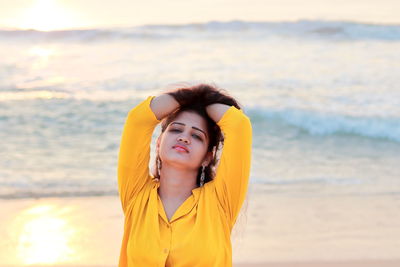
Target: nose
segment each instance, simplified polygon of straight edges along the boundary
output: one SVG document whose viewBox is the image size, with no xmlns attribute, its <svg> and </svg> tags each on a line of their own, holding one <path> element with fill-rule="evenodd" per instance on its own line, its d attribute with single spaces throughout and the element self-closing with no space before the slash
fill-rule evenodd
<svg viewBox="0 0 400 267">
<path fill-rule="evenodd" d="M 184 143 L 189 144 L 189 140 L 185 137 L 181 136 L 179 138 L 178 136 L 178 141 L 182 142 L 186 142 Z"/>
</svg>

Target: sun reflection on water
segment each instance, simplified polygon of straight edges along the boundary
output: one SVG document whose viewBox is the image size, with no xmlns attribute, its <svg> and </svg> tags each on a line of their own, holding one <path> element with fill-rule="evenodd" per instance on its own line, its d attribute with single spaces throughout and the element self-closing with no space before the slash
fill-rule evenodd
<svg viewBox="0 0 400 267">
<path fill-rule="evenodd" d="M 61 208 L 46 204 L 47 205 L 38 205 L 23 212 L 18 218 L 18 220 L 21 224 L 21 231 L 18 239 L 17 252 L 19 260 L 24 264 L 45 264 L 64 263 L 69 262 L 77 257 L 77 254 L 71 244 L 73 238 L 76 232 L 71 223 L 69 223 L 68 219 L 63 217 L 59 210 Z"/>
<path fill-rule="evenodd" d="M 29 54 L 38 56 L 43 57 L 48 57 L 53 54 L 54 54 L 54 49 L 41 47 L 39 46 L 35 46 L 29 49 Z"/>
<path fill-rule="evenodd" d="M 36 60 L 33 60 L 32 69 L 37 70 L 35 69 L 40 69 L 44 68 L 48 66 L 49 61 L 50 57 L 55 55 L 55 50 L 56 49 L 47 47 L 39 46 L 35 46 L 31 48 L 26 52 Z"/>
</svg>

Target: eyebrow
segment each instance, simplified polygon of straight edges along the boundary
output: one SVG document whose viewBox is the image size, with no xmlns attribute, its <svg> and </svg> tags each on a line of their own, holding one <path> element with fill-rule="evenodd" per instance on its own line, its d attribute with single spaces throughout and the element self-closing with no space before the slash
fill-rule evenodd
<svg viewBox="0 0 400 267">
<path fill-rule="evenodd" d="M 200 131 L 207 137 L 207 134 L 202 130 L 196 127 L 192 126 L 193 129 Z M 179 124 L 185 126 L 185 124 L 180 122 L 172 122 L 171 125 L 174 124 Z"/>
</svg>

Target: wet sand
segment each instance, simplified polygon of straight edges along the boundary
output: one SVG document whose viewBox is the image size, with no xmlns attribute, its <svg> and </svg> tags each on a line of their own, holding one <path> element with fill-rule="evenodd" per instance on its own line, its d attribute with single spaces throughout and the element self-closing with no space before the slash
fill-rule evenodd
<svg viewBox="0 0 400 267">
<path fill-rule="evenodd" d="M 118 197 L 114 196 L 100 196 L 95 197 L 51 198 L 0 200 L 0 212 L 1 216 L 0 225 L 0 266 L 70 266 L 78 267 L 83 266 L 118 266 L 120 247 L 123 231 L 123 216 Z M 279 254 L 274 254 L 269 250 L 265 250 L 267 239 L 278 240 L 278 236 L 272 237 L 272 232 L 265 236 L 261 236 L 257 224 L 250 217 L 258 218 L 249 206 L 247 226 L 244 232 L 239 246 L 234 245 L 233 266 L 242 267 L 290 267 L 379 267 L 400 266 L 400 260 L 375 260 L 361 259 L 356 261 L 350 260 L 330 260 L 324 261 L 312 259 L 308 260 L 289 260 L 290 250 L 281 254 L 287 253 L 288 260 L 276 260 L 271 257 Z M 278 225 L 273 221 L 267 228 L 272 231 L 271 225 Z M 292 207 L 291 203 L 284 202 L 285 207 Z M 268 251 L 268 253 L 262 253 L 254 250 L 258 247 L 260 251 Z M 372 255 L 365 250 L 365 258 Z M 277 204 L 271 203 L 267 210 Z M 273 214 L 273 219 L 279 216 Z M 336 258 L 340 259 L 341 254 Z M 275 228 L 275 232 L 280 230 Z"/>
</svg>

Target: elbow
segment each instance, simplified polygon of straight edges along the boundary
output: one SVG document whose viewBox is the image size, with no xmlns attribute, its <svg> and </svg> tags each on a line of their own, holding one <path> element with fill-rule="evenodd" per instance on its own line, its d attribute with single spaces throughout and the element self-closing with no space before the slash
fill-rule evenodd
<svg viewBox="0 0 400 267">
<path fill-rule="evenodd" d="M 241 132 L 244 132 L 250 135 L 252 135 L 252 125 L 251 121 L 249 117 L 243 113 L 243 115 L 241 117 L 237 126 L 238 127 L 237 130 Z"/>
<path fill-rule="evenodd" d="M 241 138 L 248 148 L 250 150 L 251 150 L 252 142 L 252 124 L 250 118 L 245 115 L 244 115 L 242 119 L 241 120 L 241 126 L 238 130 L 241 134 Z"/>
<path fill-rule="evenodd" d="M 235 123 L 231 126 L 230 130 L 230 134 L 228 135 L 233 136 L 230 138 L 234 138 L 237 142 L 249 145 L 248 142 L 252 143 L 251 142 L 252 138 L 252 126 L 250 118 L 245 115 L 244 115 L 235 121 Z"/>
</svg>

